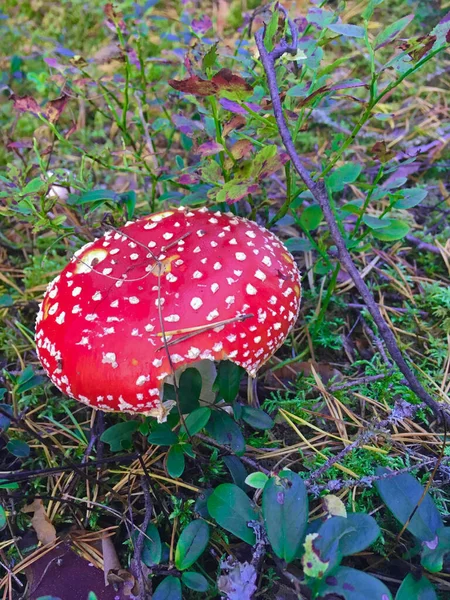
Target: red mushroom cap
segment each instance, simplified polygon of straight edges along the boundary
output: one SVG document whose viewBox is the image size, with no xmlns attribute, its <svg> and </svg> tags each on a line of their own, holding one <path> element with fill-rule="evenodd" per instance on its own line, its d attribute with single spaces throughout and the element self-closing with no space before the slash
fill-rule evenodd
<svg viewBox="0 0 450 600">
<path fill-rule="evenodd" d="M 203 359 L 218 361 L 228 359 L 241 366 L 252 376 L 283 342 L 297 319 L 300 301 L 300 274 L 291 255 L 277 237 L 254 222 L 226 213 L 181 209 L 151 215 L 113 231 L 81 248 L 62 272 L 48 286 L 36 322 L 36 342 L 39 359 L 52 381 L 62 392 L 93 407 L 108 411 L 141 412 L 164 419 L 167 412 L 162 403 L 163 382 L 176 369 Z"/>
</svg>

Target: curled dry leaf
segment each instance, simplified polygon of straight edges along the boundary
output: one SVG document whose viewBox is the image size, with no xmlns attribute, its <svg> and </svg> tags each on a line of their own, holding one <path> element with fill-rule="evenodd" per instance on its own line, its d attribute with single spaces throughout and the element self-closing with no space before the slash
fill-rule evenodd
<svg viewBox="0 0 450 600">
<path fill-rule="evenodd" d="M 330 518 L 334 516 L 347 517 L 347 512 L 344 504 L 340 498 L 335 495 L 330 494 L 322 499 L 322 504 L 323 508 L 326 513 L 327 518 Z"/>
<path fill-rule="evenodd" d="M 205 80 L 195 75 L 183 80 L 169 80 L 169 85 L 175 89 L 182 92 L 204 97 L 212 95 L 220 95 L 228 93 L 232 93 L 248 95 L 253 90 L 252 86 L 245 81 L 242 77 L 233 73 L 228 69 L 222 69 L 213 76 L 211 80 Z"/>
<path fill-rule="evenodd" d="M 116 550 L 113 543 L 111 536 L 102 536 L 102 550 L 104 569 L 105 586 L 112 585 L 120 585 L 124 596 L 129 596 L 137 594 L 137 582 L 131 573 L 121 567 Z"/>
<path fill-rule="evenodd" d="M 32 504 L 25 506 L 21 511 L 25 513 L 34 513 L 34 514 L 31 520 L 31 524 L 35 531 L 38 539 L 43 545 L 53 543 L 57 537 L 55 528 L 48 517 L 41 499 L 35 499 Z"/>
<path fill-rule="evenodd" d="M 14 94 L 10 97 L 13 102 L 15 110 L 19 112 L 28 113 L 43 117 L 51 123 L 56 123 L 68 102 L 69 96 L 63 93 L 59 98 L 49 101 L 42 108 L 39 104 L 32 96 L 27 96 L 19 97 Z"/>
</svg>

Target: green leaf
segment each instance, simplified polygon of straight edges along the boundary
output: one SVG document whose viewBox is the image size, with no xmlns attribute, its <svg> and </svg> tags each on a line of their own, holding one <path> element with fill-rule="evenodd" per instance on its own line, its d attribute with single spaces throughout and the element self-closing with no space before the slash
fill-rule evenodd
<svg viewBox="0 0 450 600">
<path fill-rule="evenodd" d="M 443 527 L 438 529 L 436 537 L 432 540 L 422 542 L 421 565 L 431 573 L 436 573 L 442 570 L 444 558 L 447 554 L 450 554 L 450 527 Z"/>
<path fill-rule="evenodd" d="M 132 444 L 132 436 L 139 426 L 139 421 L 125 421 L 112 426 L 105 430 L 101 436 L 101 440 L 109 445 L 112 452 L 118 452 L 124 450 L 130 449 Z"/>
<path fill-rule="evenodd" d="M 178 441 L 178 437 L 176 433 L 172 431 L 171 426 L 167 423 L 162 423 L 154 425 L 154 426 L 148 437 L 148 441 L 153 444 L 157 445 L 166 446 L 170 446 L 176 444 Z"/>
<path fill-rule="evenodd" d="M 300 223 L 306 231 L 310 231 L 314 230 L 318 228 L 323 218 L 323 214 L 322 210 L 319 205 L 310 205 L 304 209 L 300 216 Z"/>
<path fill-rule="evenodd" d="M 200 372 L 195 368 L 188 368 L 181 374 L 178 385 L 179 389 L 178 391 L 179 395 L 180 409 L 183 415 L 192 412 L 199 407 L 199 400 L 202 387 L 202 378 Z"/>
<path fill-rule="evenodd" d="M 4 508 L 0 504 L 0 530 L 4 529 L 7 523 L 6 513 Z"/>
<path fill-rule="evenodd" d="M 375 519 L 369 515 L 362 513 L 349 513 L 346 518 L 347 523 L 355 530 L 351 534 L 347 534 L 342 537 L 339 542 L 339 549 L 343 556 L 347 556 L 358 553 L 367 548 L 376 541 L 380 534 L 380 529 Z"/>
<path fill-rule="evenodd" d="M 188 433 L 192 436 L 199 432 L 205 427 L 209 420 L 211 415 L 211 409 L 208 407 L 200 407 L 195 410 L 185 417 L 185 427 L 183 424 L 180 429 L 180 432 Z"/>
<path fill-rule="evenodd" d="M 425 199 L 428 194 L 427 190 L 420 188 L 407 188 L 402 190 L 403 197 L 395 202 L 394 207 L 397 209 L 407 209 L 412 208 L 418 205 Z"/>
<path fill-rule="evenodd" d="M 239 392 L 240 382 L 245 371 L 243 368 L 227 360 L 219 362 L 216 378 L 213 385 L 213 390 L 219 393 L 219 396 L 227 403 L 231 404 L 236 398 Z"/>
<path fill-rule="evenodd" d="M 347 600 L 392 600 L 391 594 L 388 588 L 379 580 L 374 577 L 356 569 L 340 566 L 333 573 L 322 580 L 317 593 L 316 597 L 321 600 L 327 598 L 327 594 Z"/>
<path fill-rule="evenodd" d="M 136 204 L 137 200 L 136 196 L 136 192 L 133 190 L 129 190 L 129 191 L 122 193 L 119 198 L 119 202 L 126 207 L 128 221 L 129 220 L 133 219 Z"/>
<path fill-rule="evenodd" d="M 161 562 L 162 552 L 162 547 L 160 535 L 158 529 L 153 523 L 149 523 L 145 532 L 147 537 L 144 537 L 144 543 L 142 555 L 142 562 L 149 567 L 159 564 Z"/>
<path fill-rule="evenodd" d="M 414 515 L 409 522 L 407 529 L 422 542 L 434 540 L 438 531 L 443 525 L 441 516 L 428 492 L 418 506 L 424 492 L 422 485 L 409 473 L 405 473 L 376 481 L 375 487 L 388 508 L 403 526 L 415 511 Z M 387 469 L 378 466 L 375 475 L 380 476 L 391 472 Z"/>
<path fill-rule="evenodd" d="M 218 44 L 217 42 L 211 46 L 204 56 L 202 60 L 202 66 L 203 70 L 211 69 L 214 65 L 216 61 L 217 57 L 217 48 Z"/>
<path fill-rule="evenodd" d="M 210 534 L 208 524 L 202 520 L 198 519 L 191 522 L 182 532 L 178 541 L 175 552 L 175 564 L 176 568 L 182 571 L 192 566 L 198 559 L 204 551 L 208 543 Z"/>
<path fill-rule="evenodd" d="M 94 592 L 90 591 L 88 595 L 88 599 L 86 600 L 98 600 L 97 596 Z"/>
<path fill-rule="evenodd" d="M 40 385 L 46 381 L 46 377 L 38 375 L 35 375 L 32 367 L 28 366 L 21 374 L 17 381 L 16 390 L 16 394 L 22 394 L 27 391 L 31 389 Z"/>
<path fill-rule="evenodd" d="M 185 468 L 185 459 L 183 450 L 181 445 L 175 443 L 169 450 L 167 454 L 166 463 L 167 472 L 171 477 L 176 478 L 180 477 L 183 473 Z"/>
<path fill-rule="evenodd" d="M 265 430 L 273 428 L 274 423 L 273 419 L 265 412 L 261 409 L 256 408 L 248 406 L 242 406 L 242 414 L 241 418 L 249 425 L 254 429 Z"/>
<path fill-rule="evenodd" d="M 365 214 L 364 213 L 362 220 L 369 228 L 374 229 L 385 229 L 391 225 L 392 220 L 388 218 L 380 218 Z"/>
<path fill-rule="evenodd" d="M 14 301 L 13 297 L 8 294 L 4 294 L 0 296 L 0 307 L 9 307 L 14 305 Z"/>
<path fill-rule="evenodd" d="M 410 229 L 409 225 L 404 221 L 396 219 L 392 219 L 390 224 L 386 227 L 378 229 L 373 232 L 373 236 L 378 239 L 382 241 L 388 241 L 386 242 L 395 241 L 404 238 L 408 233 Z"/>
<path fill-rule="evenodd" d="M 289 562 L 295 558 L 302 543 L 308 517 L 308 499 L 305 485 L 301 477 L 293 472 L 285 470 L 280 472 L 278 476 L 271 477 L 264 487 L 262 503 L 262 510 L 268 538 L 275 553 L 278 557 Z"/>
<path fill-rule="evenodd" d="M 6 448 L 10 453 L 19 458 L 27 458 L 30 454 L 30 448 L 28 444 L 22 441 L 18 440 L 12 440 L 14 439 L 8 441 Z"/>
<path fill-rule="evenodd" d="M 199 573 L 189 571 L 183 573 L 181 579 L 184 584 L 189 588 L 195 591 L 201 592 L 205 592 L 208 590 L 209 586 L 208 582 L 204 576 Z"/>
<path fill-rule="evenodd" d="M 241 460 L 236 456 L 224 456 L 222 459 L 229 471 L 235 484 L 245 491 L 247 491 L 246 487 L 245 480 L 247 476 L 247 472 Z"/>
<path fill-rule="evenodd" d="M 344 556 L 352 555 L 365 549 L 377 539 L 380 533 L 379 527 L 374 519 L 368 515 L 359 513 L 350 514 L 346 517 L 340 516 L 334 516 L 326 520 L 319 528 L 315 537 L 311 539 L 312 544 L 311 550 L 321 561 L 320 568 L 322 572 L 322 576 L 328 572 L 331 572 L 341 561 Z"/>
<path fill-rule="evenodd" d="M 290 238 L 284 243 L 290 252 L 305 252 L 311 250 L 313 246 L 309 240 L 304 238 L 297 237 L 293 237 L 295 238 Z"/>
<path fill-rule="evenodd" d="M 268 51 L 272 51 L 274 47 L 274 43 L 273 38 L 277 32 L 278 28 L 279 18 L 279 13 L 277 7 L 272 13 L 270 20 L 266 27 L 264 39 L 264 44 Z"/>
<path fill-rule="evenodd" d="M 58 597 L 46 595 L 47 596 L 41 596 L 36 599 L 38 600 L 63 600 L 59 597 Z"/>
<path fill-rule="evenodd" d="M 265 474 L 261 472 L 255 472 L 248 475 L 245 480 L 245 483 L 249 486 L 256 489 L 263 489 L 268 481 L 269 481 L 269 477 Z"/>
<path fill-rule="evenodd" d="M 432 585 L 426 577 L 422 576 L 418 579 L 415 579 L 411 573 L 406 576 L 396 594 L 395 600 L 439 600 Z"/>
<path fill-rule="evenodd" d="M 173 576 L 167 576 L 158 586 L 153 593 L 152 600 L 182 600 L 181 583 L 179 579 Z"/>
<path fill-rule="evenodd" d="M 235 454 L 242 455 L 245 450 L 245 440 L 241 431 L 241 430 L 235 421 L 226 413 L 222 411 L 214 410 L 211 415 L 206 427 L 207 431 L 212 438 L 221 444 L 228 446 L 232 449 Z"/>
<path fill-rule="evenodd" d="M 375 39 L 374 45 L 375 51 L 386 45 L 395 39 L 399 34 L 414 18 L 414 14 L 410 14 L 392 23 L 385 29 L 379 33 Z"/>
<path fill-rule="evenodd" d="M 3 433 L 7 431 L 10 425 L 11 420 L 7 415 L 13 416 L 13 412 L 12 408 L 9 404 L 1 403 L 0 404 L 0 408 L 2 409 L 2 413 L 0 413 L 0 433 Z M 2 414 L 5 413 L 7 414 Z"/>
<path fill-rule="evenodd" d="M 248 522 L 258 520 L 258 514 L 254 509 L 250 500 L 243 490 L 234 484 L 220 484 L 214 491 L 208 499 L 207 504 L 209 514 L 216 520 L 219 525 L 239 538 L 250 545 L 254 545 L 256 541 L 255 535 L 252 529 L 248 527 Z"/>
<path fill-rule="evenodd" d="M 111 190 L 92 190 L 87 192 L 80 196 L 72 194 L 69 196 L 68 203 L 70 205 L 78 205 L 87 204 L 99 201 L 111 200 L 117 203 L 120 202 L 120 196 L 118 193 Z"/>
<path fill-rule="evenodd" d="M 334 23 L 328 25 L 328 29 L 334 32 L 346 37 L 359 38 L 364 38 L 365 34 L 364 28 L 359 26 L 353 25 L 346 23 Z"/>
<path fill-rule="evenodd" d="M 28 184 L 21 191 L 21 195 L 33 194 L 38 192 L 46 185 L 40 177 L 37 177 L 28 182 Z"/>
<path fill-rule="evenodd" d="M 327 184 L 331 192 L 335 192 L 342 191 L 347 184 L 352 183 L 357 180 L 361 172 L 362 168 L 361 164 L 353 163 L 347 163 L 338 168 L 331 173 L 327 178 Z"/>
</svg>

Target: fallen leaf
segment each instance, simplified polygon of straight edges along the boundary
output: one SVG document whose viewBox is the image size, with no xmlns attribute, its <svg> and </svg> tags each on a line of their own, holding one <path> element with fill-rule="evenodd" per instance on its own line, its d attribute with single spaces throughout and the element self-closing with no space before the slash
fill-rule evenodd
<svg viewBox="0 0 450 600">
<path fill-rule="evenodd" d="M 45 508 L 41 499 L 35 499 L 32 504 L 25 506 L 21 511 L 25 513 L 34 513 L 34 514 L 31 520 L 31 524 L 35 531 L 38 539 L 44 545 L 52 543 L 57 539 L 56 530 L 45 512 Z"/>
<path fill-rule="evenodd" d="M 111 536 L 102 536 L 102 551 L 104 567 L 104 580 L 106 586 L 110 584 L 109 576 L 110 572 L 119 571 L 121 567 L 116 550 L 112 541 Z"/>
<path fill-rule="evenodd" d="M 347 517 L 347 512 L 344 504 L 340 498 L 335 495 L 331 494 L 322 498 L 322 505 L 324 510 L 327 514 L 327 518 L 330 518 L 334 516 Z"/>
<path fill-rule="evenodd" d="M 64 109 L 70 97 L 65 94 L 63 94 L 58 98 L 47 102 L 44 107 L 41 107 L 37 101 L 31 96 L 27 96 L 19 97 L 14 94 L 11 97 L 15 110 L 24 113 L 30 113 L 38 116 L 42 116 L 51 123 L 56 123 Z"/>
</svg>

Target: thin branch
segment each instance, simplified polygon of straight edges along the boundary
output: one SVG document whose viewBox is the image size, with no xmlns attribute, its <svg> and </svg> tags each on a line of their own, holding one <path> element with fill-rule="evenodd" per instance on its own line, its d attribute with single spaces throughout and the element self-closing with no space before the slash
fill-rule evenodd
<svg viewBox="0 0 450 600">
<path fill-rule="evenodd" d="M 277 59 L 288 53 L 295 55 L 297 51 L 297 29 L 294 23 L 287 18 L 285 9 L 279 7 L 287 20 L 292 40 L 291 45 L 284 39 L 270 52 L 264 46 L 265 26 L 255 33 L 255 39 L 260 55 L 261 62 L 266 75 L 274 113 L 281 138 L 293 164 L 297 172 L 314 198 L 321 207 L 331 235 L 337 250 L 340 263 L 350 276 L 369 311 L 392 358 L 408 382 L 411 389 L 432 411 L 437 420 L 445 420 L 450 428 L 450 413 L 426 391 L 408 365 L 398 345 L 393 333 L 382 316 L 372 294 L 361 276 L 350 255 L 331 206 L 327 191 L 323 179 L 314 181 L 302 162 L 297 152 L 284 115 L 276 75 L 275 64 Z"/>
</svg>

